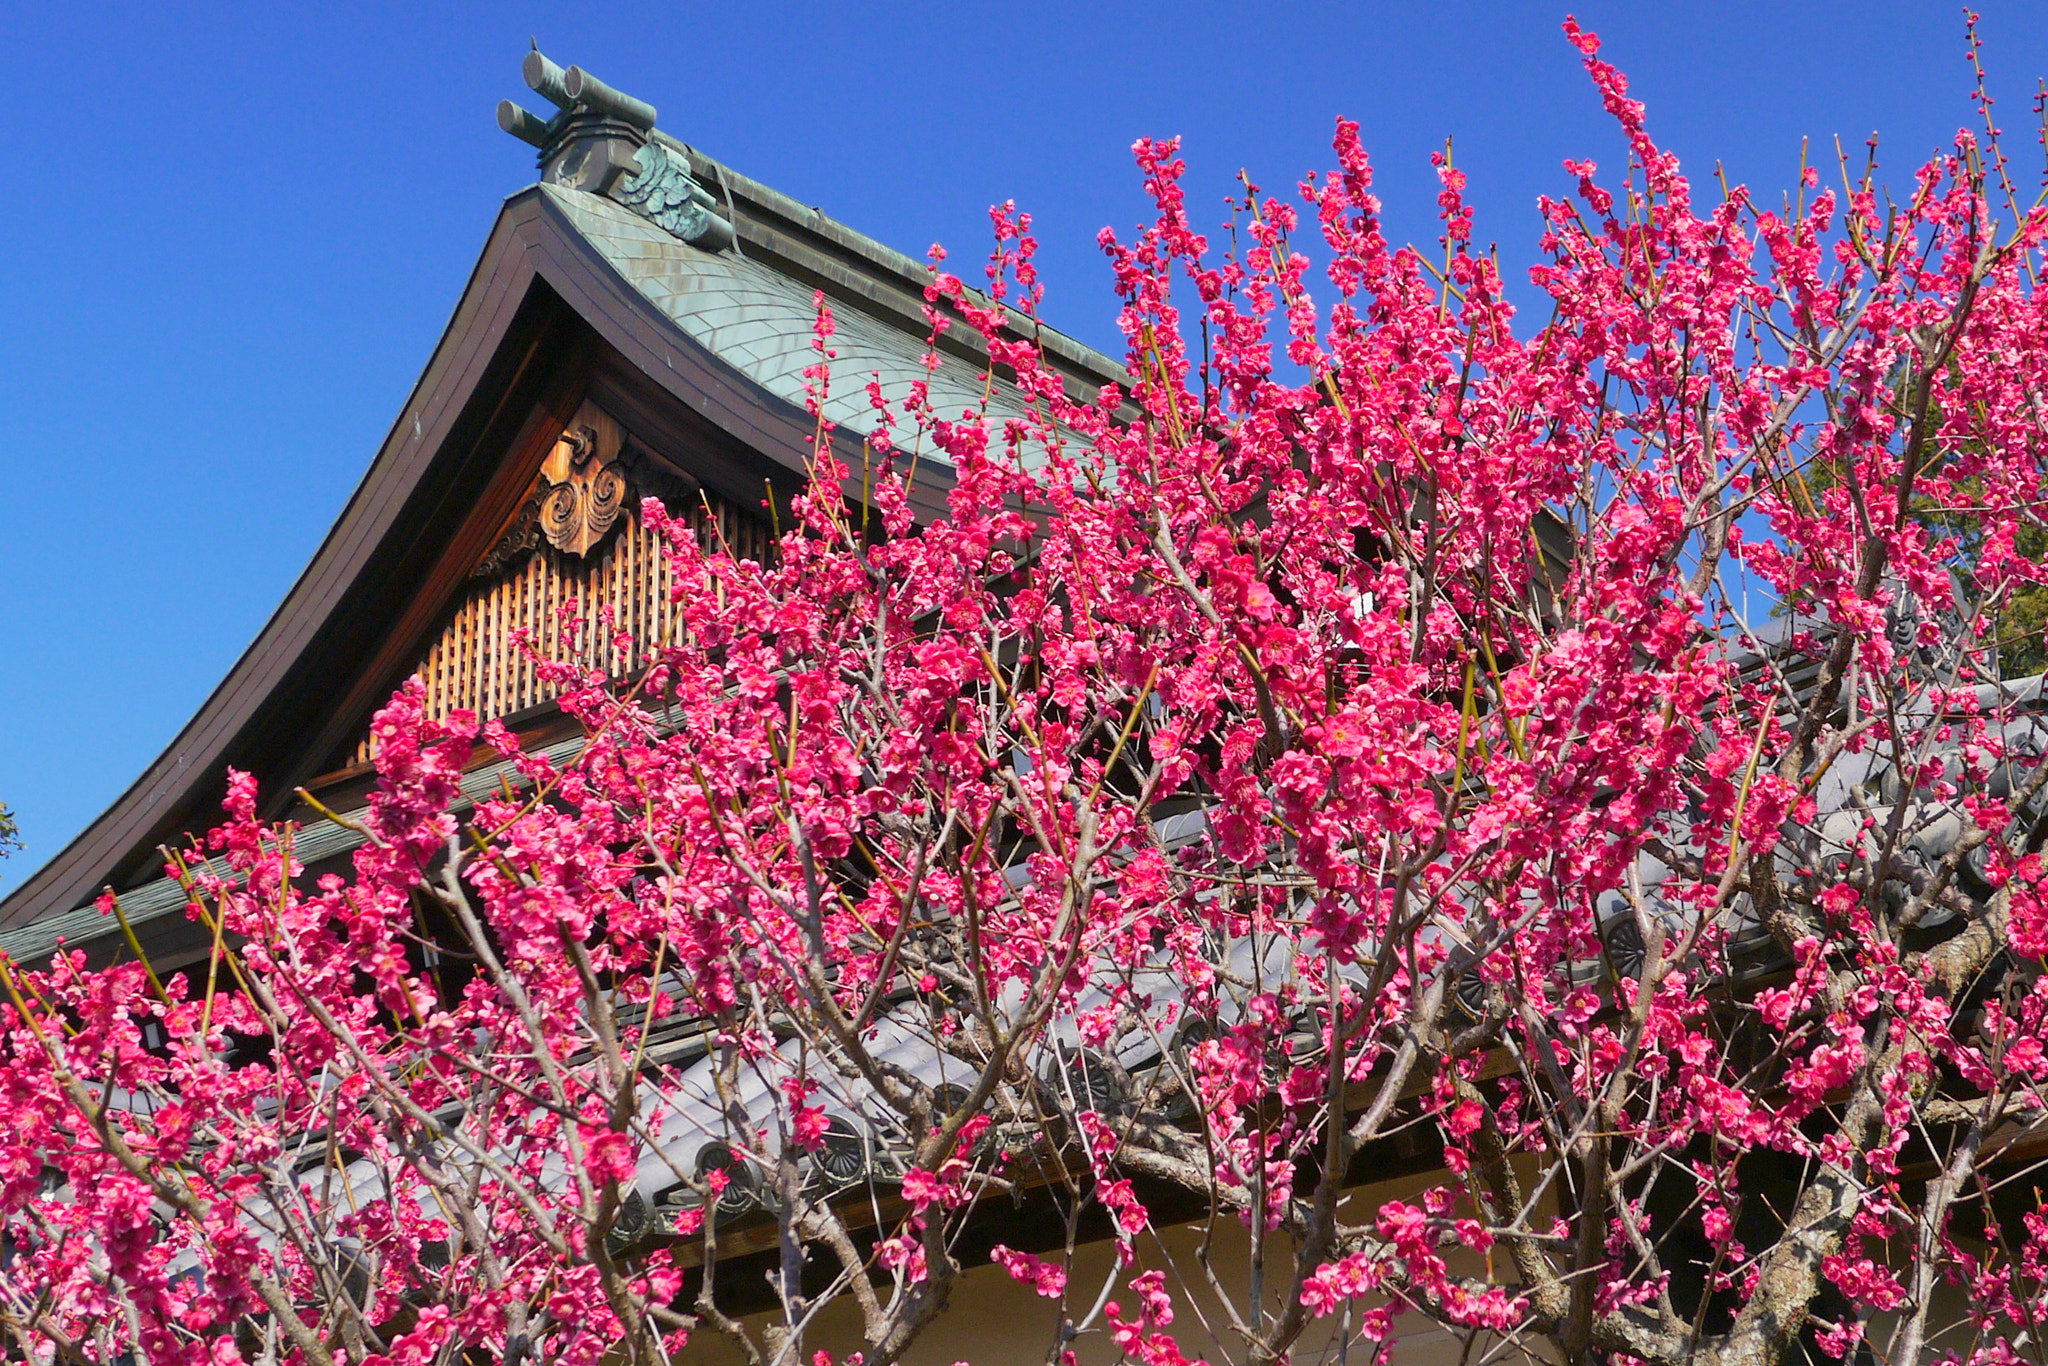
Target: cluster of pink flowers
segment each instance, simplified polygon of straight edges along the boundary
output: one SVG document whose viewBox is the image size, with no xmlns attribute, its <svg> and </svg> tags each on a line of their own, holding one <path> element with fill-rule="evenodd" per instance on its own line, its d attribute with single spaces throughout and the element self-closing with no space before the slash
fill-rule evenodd
<svg viewBox="0 0 2048 1366">
<path fill-rule="evenodd" d="M 2018 545 L 2044 531 L 2048 310 L 2036 288 L 2048 213 L 2006 206 L 1995 137 L 1964 134 L 1895 201 L 1854 169 L 1774 210 L 1737 187 L 1704 206 L 1591 35 L 1567 28 L 1631 152 L 1620 177 L 1572 162 L 1572 196 L 1543 202 L 1542 323 L 1520 323 L 1456 168 L 1441 158 L 1437 249 L 1390 246 L 1356 124 L 1338 125 L 1335 169 L 1282 198 L 1248 185 L 1221 253 L 1189 221 L 1176 143 L 1135 148 L 1157 217 L 1128 242 L 1104 233 L 1129 345 L 1129 385 L 1077 394 L 1035 343 L 1041 288 L 1028 216 L 1000 206 L 985 293 L 933 265 L 926 318 L 977 339 L 1012 408 L 938 412 L 923 385 L 879 420 L 856 471 L 822 417 L 835 361 L 823 302 L 806 388 L 818 420 L 813 478 L 769 563 L 739 559 L 648 502 L 639 515 L 668 535 L 676 583 L 654 665 L 628 682 L 563 675 L 588 741 L 572 762 L 522 754 L 503 726 L 427 719 L 416 682 L 376 717 L 380 775 L 350 872 L 307 873 L 239 774 L 205 860 L 173 857 L 212 953 L 167 976 L 140 962 L 7 964 L 0 1018 L 0 1323 L 26 1358 L 171 1362 L 665 1361 L 692 1333 L 728 1335 L 765 1366 L 812 1356 L 825 1298 L 854 1305 L 859 1362 L 888 1366 L 966 1296 L 967 1234 L 1029 1205 L 1034 1241 L 987 1254 L 1049 1305 L 1049 1360 L 1096 1333 L 1145 1366 L 1182 1366 L 1187 1345 L 1264 1366 L 1336 1333 L 1383 1357 L 1407 1316 L 1530 1359 L 1765 1362 L 1877 1343 L 1888 1361 L 2009 1359 L 2009 1339 L 2048 1314 L 2048 1224 L 2010 1195 L 2048 1120 L 2041 687 L 2003 677 L 2015 606 L 2048 584 Z M 1169 1230 L 1194 1208 L 1205 1269 L 1228 1243 L 1250 1287 L 1177 1263 Z M 458 780 L 477 761 L 505 764 L 504 781 L 470 805 Z M 916 522 L 917 481 L 943 480 L 947 514 Z M 1083 1274 L 1087 1238 L 1114 1240 L 1108 1272 Z M 1371 1183 L 1399 1173 L 1421 1189 L 1380 1199 Z"/>
</svg>

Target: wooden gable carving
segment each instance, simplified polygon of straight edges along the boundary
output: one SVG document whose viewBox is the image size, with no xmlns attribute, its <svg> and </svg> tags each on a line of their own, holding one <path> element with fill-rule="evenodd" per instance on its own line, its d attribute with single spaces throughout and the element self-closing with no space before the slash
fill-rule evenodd
<svg viewBox="0 0 2048 1366">
<path fill-rule="evenodd" d="M 766 522 L 655 460 L 604 410 L 586 400 L 549 450 L 518 513 L 477 565 L 414 668 L 426 688 L 426 711 L 437 719 L 467 708 L 481 721 L 526 713 L 558 697 L 564 686 L 544 676 L 548 664 L 569 664 L 615 678 L 627 678 L 648 663 L 667 633 L 672 579 L 664 539 L 643 525 L 637 513 L 641 498 L 651 493 L 709 543 L 721 543 L 745 558 L 766 559 L 773 541 Z M 368 762 L 374 743 L 366 737 L 347 758 L 350 763 Z M 563 613 L 573 599 L 577 611 L 567 621 Z"/>
<path fill-rule="evenodd" d="M 585 556 L 603 540 L 624 511 L 628 493 L 627 479 L 619 464 L 624 435 L 618 423 L 591 402 L 585 401 L 542 464 L 538 493 L 538 529 L 551 545 L 568 555 Z"/>
<path fill-rule="evenodd" d="M 515 519 L 472 572 L 473 577 L 490 577 L 512 566 L 543 543 L 566 555 L 586 559 L 603 547 L 613 528 L 631 517 L 642 493 L 655 492 L 679 512 L 697 498 L 694 483 L 672 475 L 658 475 L 612 416 L 586 399 L 549 449 Z M 652 482 L 661 488 L 635 487 Z"/>
</svg>

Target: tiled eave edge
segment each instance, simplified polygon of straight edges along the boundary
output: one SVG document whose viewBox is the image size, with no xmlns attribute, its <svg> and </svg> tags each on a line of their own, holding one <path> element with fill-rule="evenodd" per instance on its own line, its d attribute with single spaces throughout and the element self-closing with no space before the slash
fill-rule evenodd
<svg viewBox="0 0 2048 1366">
<path fill-rule="evenodd" d="M 17 963 L 35 964 L 64 947 L 82 947 L 120 934 L 116 918 L 90 904 L 0 933 L 0 954 Z M 360 828 L 369 814 L 365 806 L 341 814 L 342 823 L 324 818 L 296 826 L 292 844 L 293 858 L 308 866 L 350 851 L 367 842 Z M 185 912 L 189 900 L 180 881 L 165 875 L 119 895 L 120 908 L 133 928 Z M 462 797 L 454 810 L 468 810 L 487 795 L 499 792 L 508 778 L 516 788 L 525 786 L 512 760 L 505 760 L 466 772 L 460 782 Z M 527 758 L 540 757 L 559 767 L 579 756 L 586 741 L 580 734 L 530 752 Z M 231 872 L 225 860 L 215 858 L 206 865 L 217 875 L 226 876 Z M 657 730 L 664 733 L 670 728 L 657 724 Z"/>
</svg>

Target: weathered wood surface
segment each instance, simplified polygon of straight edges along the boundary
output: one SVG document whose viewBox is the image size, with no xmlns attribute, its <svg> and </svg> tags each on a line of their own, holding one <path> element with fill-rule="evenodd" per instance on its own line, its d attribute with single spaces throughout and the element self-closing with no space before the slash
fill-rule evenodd
<svg viewBox="0 0 2048 1366">
<path fill-rule="evenodd" d="M 630 677 L 649 662 L 668 636 L 673 578 L 663 538 L 646 528 L 635 507 L 623 509 L 600 531 L 596 554 L 581 560 L 548 538 L 465 590 L 414 670 L 425 685 L 427 713 L 438 720 L 460 709 L 472 710 L 480 721 L 520 714 L 553 699 L 594 671 L 616 680 Z M 771 542 L 768 529 L 756 518 L 705 490 L 694 504 L 673 509 L 708 543 L 722 543 L 746 558 L 763 559 Z M 552 491 L 571 486 L 567 444 L 556 446 L 541 474 Z M 621 437 L 617 424 L 588 404 L 584 412 L 603 419 L 599 442 L 616 455 Z M 354 763 L 368 762 L 375 750 L 367 736 L 355 750 Z M 555 664 L 576 665 L 577 678 L 549 677 Z"/>
</svg>

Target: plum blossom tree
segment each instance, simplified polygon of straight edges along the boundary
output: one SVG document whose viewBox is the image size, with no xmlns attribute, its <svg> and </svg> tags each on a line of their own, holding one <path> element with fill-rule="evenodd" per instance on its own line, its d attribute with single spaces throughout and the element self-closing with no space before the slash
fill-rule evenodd
<svg viewBox="0 0 2048 1366">
<path fill-rule="evenodd" d="M 381 775 L 350 876 L 307 877 L 239 774 L 210 848 L 171 856 L 215 949 L 199 968 L 7 964 L 0 1084 L 0 1316 L 21 1358 L 41 1362 L 658 1362 L 709 1336 L 755 1366 L 896 1361 L 943 1317 L 967 1266 L 990 1259 L 1050 1301 L 1044 1358 L 1273 1363 L 1306 1352 L 1382 1357 L 1412 1319 L 1467 1339 L 1472 1361 L 2034 1360 L 2048 1308 L 2048 1220 L 2035 1204 L 2048 1083 L 2042 688 L 2002 676 L 1996 626 L 2045 576 L 2015 545 L 2042 532 L 2048 306 L 2037 285 L 2048 214 L 2021 205 L 1990 116 L 1889 199 L 1866 168 L 1773 209 L 1737 187 L 1701 201 L 1589 34 L 1566 26 L 1631 153 L 1618 179 L 1573 163 L 1574 195 L 1543 203 L 1547 322 L 1519 321 L 1446 156 L 1436 251 L 1389 246 L 1355 124 L 1338 124 L 1335 169 L 1281 197 L 1247 185 L 1221 252 L 1188 219 L 1175 143 L 1136 145 L 1157 219 L 1128 242 L 1105 233 L 1129 345 L 1129 388 L 1073 399 L 1030 342 L 1040 297 L 1028 217 L 1001 207 L 986 294 L 933 266 L 931 324 L 977 327 L 1026 415 L 888 408 L 857 469 L 819 431 L 814 478 L 770 564 L 739 559 L 666 518 L 678 583 L 656 663 L 636 680 L 571 679 L 588 742 L 570 762 L 523 754 L 501 727 L 429 722 L 411 684 L 375 720 Z M 917 525 L 905 491 L 942 457 L 955 478 L 946 517 Z M 471 808 L 456 781 L 481 745 L 518 775 Z M 821 1313 L 852 1304 L 855 1341 L 823 1342 Z M 837 380 L 822 310 L 813 397 Z M 1400 1200 L 1369 1183 L 1398 1160 L 1416 1177 Z M 1161 1228 L 1194 1218 L 1195 1254 L 1171 1255 Z"/>
</svg>

